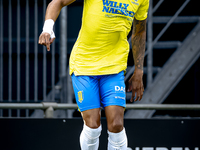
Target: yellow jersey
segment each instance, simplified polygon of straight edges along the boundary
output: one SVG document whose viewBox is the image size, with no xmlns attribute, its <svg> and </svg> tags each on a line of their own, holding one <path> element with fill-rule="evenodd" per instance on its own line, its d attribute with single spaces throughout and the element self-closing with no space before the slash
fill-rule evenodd
<svg viewBox="0 0 200 150">
<path fill-rule="evenodd" d="M 118 73 L 123 70 L 126 70 L 127 66 L 127 61 L 129 50 L 129 44 L 127 40 L 127 36 L 131 29 L 134 16 L 138 20 L 144 20 L 147 18 L 147 14 L 149 6 L 149 0 L 84 0 L 84 4 L 82 21 L 82 25 L 76 42 L 72 50 L 70 58 L 70 74 L 74 73 L 76 75 L 100 75 L 113 74 Z"/>
</svg>

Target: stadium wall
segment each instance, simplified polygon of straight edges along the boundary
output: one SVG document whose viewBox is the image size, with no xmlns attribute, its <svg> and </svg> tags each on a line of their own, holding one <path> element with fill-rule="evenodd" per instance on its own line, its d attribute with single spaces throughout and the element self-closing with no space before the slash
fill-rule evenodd
<svg viewBox="0 0 200 150">
<path fill-rule="evenodd" d="M 0 119 L 0 150 L 80 150 L 79 141 L 79 136 L 82 129 L 83 124 L 82 119 Z M 125 126 L 128 138 L 128 146 L 135 150 L 200 150 L 200 129 L 199 131 L 200 123 L 200 119 L 125 119 Z M 104 117 L 102 120 L 102 125 L 103 129 L 100 138 L 100 145 L 99 150 L 107 150 L 107 135 L 106 120 Z"/>
</svg>

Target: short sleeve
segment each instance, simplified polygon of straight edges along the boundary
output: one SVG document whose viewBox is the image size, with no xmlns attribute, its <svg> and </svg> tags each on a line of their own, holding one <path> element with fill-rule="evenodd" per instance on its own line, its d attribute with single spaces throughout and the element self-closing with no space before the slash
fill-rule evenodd
<svg viewBox="0 0 200 150">
<path fill-rule="evenodd" d="M 145 20 L 147 18 L 149 6 L 149 0 L 143 0 L 143 2 L 139 7 L 135 15 L 133 16 L 138 20 Z"/>
</svg>

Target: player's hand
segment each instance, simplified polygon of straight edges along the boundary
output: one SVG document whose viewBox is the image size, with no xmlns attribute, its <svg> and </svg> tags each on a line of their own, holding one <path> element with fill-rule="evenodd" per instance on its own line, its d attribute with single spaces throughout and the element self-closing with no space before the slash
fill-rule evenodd
<svg viewBox="0 0 200 150">
<path fill-rule="evenodd" d="M 50 46 L 53 42 L 55 40 L 55 36 L 54 38 L 50 38 L 50 34 L 46 32 L 42 32 L 44 33 L 41 33 L 40 37 L 39 35 L 39 39 L 38 43 L 47 47 L 47 51 L 50 51 Z"/>
<path fill-rule="evenodd" d="M 143 78 L 143 71 L 139 69 L 137 70 L 135 70 L 133 75 L 132 76 L 129 81 L 129 85 L 128 92 L 132 91 L 132 96 L 130 101 L 133 102 L 133 100 L 135 101 L 139 100 L 140 101 L 142 99 L 144 90 L 143 81 L 142 76 Z M 135 100 L 134 98 L 135 96 Z"/>
</svg>

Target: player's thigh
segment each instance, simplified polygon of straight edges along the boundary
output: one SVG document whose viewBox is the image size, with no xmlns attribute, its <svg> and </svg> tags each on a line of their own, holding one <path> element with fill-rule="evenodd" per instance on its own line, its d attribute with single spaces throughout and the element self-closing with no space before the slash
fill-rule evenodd
<svg viewBox="0 0 200 150">
<path fill-rule="evenodd" d="M 116 132 L 116 133 L 121 131 L 123 130 L 124 122 L 124 107 L 113 105 L 112 106 L 108 106 L 103 109 L 105 109 L 105 113 L 107 121 L 107 126 L 109 131 L 112 132 Z"/>
<path fill-rule="evenodd" d="M 76 101 L 80 111 L 82 112 L 88 110 L 98 108 L 100 108 L 100 104 L 99 87 L 98 80 L 95 79 L 95 78 L 88 76 L 75 76 L 73 73 L 72 76 L 72 82 L 75 95 Z"/>
<path fill-rule="evenodd" d="M 84 122 L 88 127 L 93 128 L 98 128 L 100 125 L 101 124 L 100 121 L 101 114 L 99 113 L 101 113 L 100 110 L 101 112 L 100 108 L 94 108 L 96 109 L 92 109 L 86 110 L 81 112 L 83 120 L 84 120 Z"/>
</svg>

